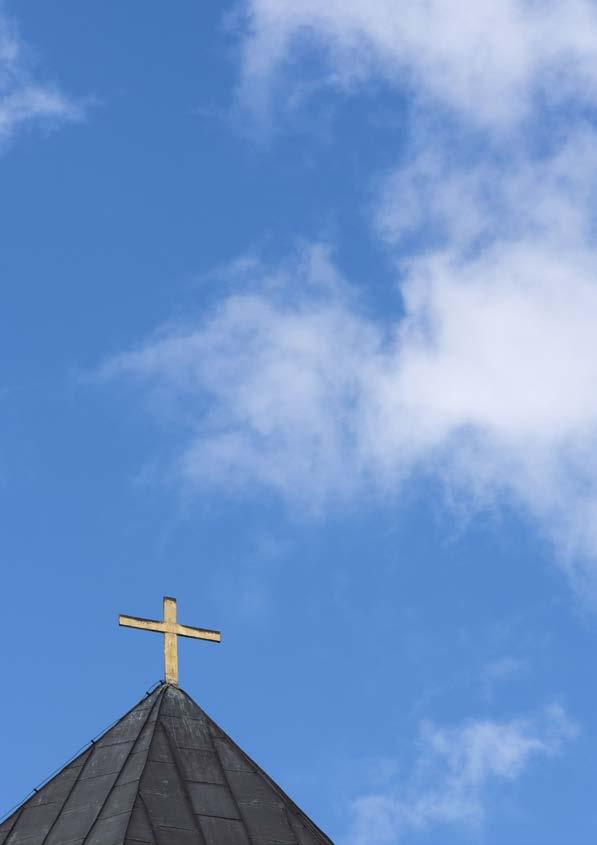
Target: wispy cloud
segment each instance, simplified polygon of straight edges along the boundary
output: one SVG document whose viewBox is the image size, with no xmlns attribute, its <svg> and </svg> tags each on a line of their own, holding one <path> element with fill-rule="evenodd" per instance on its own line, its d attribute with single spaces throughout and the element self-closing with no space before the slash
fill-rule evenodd
<svg viewBox="0 0 597 845">
<path fill-rule="evenodd" d="M 164 329 L 159 337 L 138 349 L 115 358 L 104 367 L 104 375 L 126 374 L 148 379 L 171 405 L 182 409 L 188 439 L 178 465 L 183 476 L 194 482 L 224 484 L 232 490 L 255 481 L 317 508 L 338 494 L 346 478 L 346 493 L 350 494 L 369 472 L 361 464 L 363 402 L 367 401 L 364 380 L 381 344 L 376 327 L 350 310 L 348 290 L 321 247 L 305 248 L 296 259 L 275 269 L 251 263 L 251 285 L 247 285 L 245 261 L 232 265 L 241 268 L 246 294 L 233 294 L 218 304 L 209 316 L 197 324 Z"/>
<path fill-rule="evenodd" d="M 83 107 L 63 92 L 57 85 L 35 78 L 27 56 L 27 50 L 18 33 L 15 22 L 8 14 L 4 3 L 0 2 L 0 150 L 12 140 L 19 131 L 29 125 L 36 124 L 47 127 L 67 121 L 77 121 L 83 117 Z"/>
<path fill-rule="evenodd" d="M 279 269 L 253 266 L 251 292 L 231 294 L 198 322 L 165 329 L 161 335 L 109 362 L 104 372 L 138 377 L 160 393 L 161 402 L 180 409 L 180 475 L 195 484 L 224 484 L 228 490 L 254 483 L 273 488 L 288 499 L 318 509 L 363 494 L 396 495 L 405 479 L 416 471 L 433 474 L 475 509 L 504 500 L 522 505 L 570 558 L 597 558 L 597 400 L 592 386 L 597 382 L 597 322 L 596 253 L 582 241 L 555 248 L 551 236 L 534 234 L 523 239 L 504 239 L 466 257 L 456 248 L 410 259 L 403 280 L 404 312 L 379 321 L 364 312 L 353 289 L 340 279 L 324 249 L 315 246 Z M 576 577 L 594 570 L 580 564 L 574 570 Z"/>
<path fill-rule="evenodd" d="M 594 198 L 597 181 L 597 132 L 573 110 L 594 94 L 581 83 L 593 78 L 597 40 L 594 4 L 578 0 L 540 4 L 519 1 L 470 3 L 455 19 L 451 5 L 441 0 L 412 3 L 398 12 L 390 0 L 320 4 L 309 1 L 251 0 L 243 80 L 267 94 L 269 82 L 299 36 L 323 40 L 339 79 L 354 70 L 366 75 L 383 73 L 403 84 L 406 73 L 430 97 L 439 99 L 461 116 L 457 135 L 429 131 L 428 118 L 421 118 L 408 158 L 383 178 L 374 210 L 374 232 L 396 263 L 392 284 L 400 287 L 404 307 L 379 319 L 368 313 L 354 287 L 338 273 L 328 251 L 316 245 L 273 268 L 253 260 L 237 263 L 228 271 L 229 291 L 212 311 L 194 322 L 169 328 L 109 363 L 104 371 L 138 377 L 180 413 L 179 475 L 191 484 L 224 484 L 227 490 L 260 484 L 315 510 L 370 492 L 395 497 L 413 473 L 432 474 L 463 504 L 476 509 L 506 501 L 528 513 L 555 544 L 576 581 L 597 583 L 597 251 Z M 513 128 L 527 113 L 545 118 L 545 97 L 577 116 L 538 143 L 502 135 L 479 141 L 478 121 Z"/>
<path fill-rule="evenodd" d="M 497 784 L 511 782 L 521 777 L 534 761 L 559 754 L 563 744 L 577 734 L 577 727 L 570 721 L 561 707 L 555 705 L 548 708 L 540 717 L 508 721 L 470 720 L 448 728 L 429 723 L 422 724 L 419 740 L 419 750 L 414 772 L 402 784 L 390 786 L 383 791 L 357 798 L 352 805 L 352 824 L 347 840 L 352 845 L 394 845 L 434 826 L 457 825 L 479 828 L 490 813 L 488 805 L 488 790 Z"/>
<path fill-rule="evenodd" d="M 541 4 L 524 0 L 467 0 L 456 7 L 448 0 L 417 0 L 401 5 L 392 0 L 339 0 L 322 4 L 316 0 L 247 0 L 241 96 L 256 111 L 263 114 L 271 104 L 272 95 L 279 87 L 280 77 L 289 78 L 293 61 L 303 55 L 302 47 L 317 45 L 327 59 L 326 83 L 346 88 L 367 81 L 372 77 L 383 79 L 422 102 L 444 103 L 478 125 L 507 128 L 525 116 L 537 97 L 555 104 L 572 95 L 593 103 L 597 73 L 597 13 L 591 0 L 550 0 Z"/>
<path fill-rule="evenodd" d="M 258 114 L 267 115 L 275 94 L 303 83 L 305 67 L 322 83 L 347 89 L 382 78 L 397 95 L 417 104 L 409 157 L 382 180 L 372 164 L 372 176 L 383 185 L 374 213 L 376 234 L 395 258 L 405 312 L 379 324 L 342 299 L 295 306 L 269 302 L 245 337 L 263 337 L 268 320 L 280 327 L 300 322 L 306 334 L 317 336 L 311 361 L 279 344 L 287 362 L 286 385 L 309 371 L 309 402 L 284 416 L 274 401 L 266 423 L 247 399 L 248 414 L 227 400 L 225 461 L 286 492 L 313 488 L 316 502 L 371 485 L 395 491 L 403 478 L 415 470 L 431 471 L 472 505 L 503 499 L 520 505 L 535 517 L 568 559 L 597 558 L 597 406 L 593 398 L 596 380 L 597 246 L 595 239 L 596 134 L 585 107 L 596 99 L 597 8 L 588 0 L 552 0 L 541 4 L 520 0 L 484 0 L 455 7 L 446 0 L 417 0 L 404 6 L 388 0 L 317 3 L 311 0 L 246 0 L 240 97 Z M 248 374 L 252 398 L 266 391 L 264 349 L 278 346 L 263 344 Z M 250 458 L 241 430 L 250 431 Z M 595 567 L 575 566 L 576 577 Z M 313 47 L 324 61 L 312 62 Z"/>
</svg>

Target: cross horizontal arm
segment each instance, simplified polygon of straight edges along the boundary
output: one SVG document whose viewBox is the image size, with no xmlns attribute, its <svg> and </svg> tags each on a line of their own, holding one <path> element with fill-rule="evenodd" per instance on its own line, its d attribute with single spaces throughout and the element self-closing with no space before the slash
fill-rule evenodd
<svg viewBox="0 0 597 845">
<path fill-rule="evenodd" d="M 165 679 L 168 684 L 178 685 L 178 665 L 177 642 L 178 636 L 198 639 L 217 643 L 221 642 L 221 635 L 219 631 L 182 625 L 177 623 L 177 612 L 176 599 L 165 596 L 163 602 L 163 620 L 156 620 L 119 614 L 118 621 L 120 626 L 134 628 L 164 634 L 164 657 Z"/>
<path fill-rule="evenodd" d="M 201 639 L 214 642 L 221 642 L 221 633 L 218 631 L 207 629 L 203 629 L 177 624 L 174 631 L 177 635 L 182 636 Z"/>
<path fill-rule="evenodd" d="M 123 615 L 119 615 L 119 625 L 162 633 L 166 633 L 168 629 L 167 623 L 162 621 L 147 619 L 139 617 L 132 617 Z"/>
</svg>

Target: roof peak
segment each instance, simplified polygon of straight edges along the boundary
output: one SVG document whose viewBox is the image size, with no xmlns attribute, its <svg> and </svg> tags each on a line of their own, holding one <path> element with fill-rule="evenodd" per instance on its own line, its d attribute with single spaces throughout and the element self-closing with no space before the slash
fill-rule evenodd
<svg viewBox="0 0 597 845">
<path fill-rule="evenodd" d="M 294 845 L 332 845 L 330 841 L 268 775 L 196 704 L 188 692 L 171 683 L 160 682 L 120 719 L 41 788 L 0 825 L 0 845 L 178 845 L 256 845 L 267 842 L 280 842 Z"/>
</svg>

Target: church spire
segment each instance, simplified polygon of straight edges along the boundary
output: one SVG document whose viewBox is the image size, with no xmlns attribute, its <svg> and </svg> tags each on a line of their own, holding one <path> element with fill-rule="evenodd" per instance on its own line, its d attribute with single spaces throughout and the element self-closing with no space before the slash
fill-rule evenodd
<svg viewBox="0 0 597 845">
<path fill-rule="evenodd" d="M 180 688 L 164 683 L 149 694 L 113 726 L 0 823 L 0 845 L 264 845 L 278 842 L 287 845 L 334 845 L 316 825 L 250 757 Z"/>
</svg>

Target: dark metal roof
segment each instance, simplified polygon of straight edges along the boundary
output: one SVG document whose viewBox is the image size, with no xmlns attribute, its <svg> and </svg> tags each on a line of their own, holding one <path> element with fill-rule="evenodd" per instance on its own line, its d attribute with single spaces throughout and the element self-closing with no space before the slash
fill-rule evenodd
<svg viewBox="0 0 597 845">
<path fill-rule="evenodd" d="M 330 840 L 283 792 L 183 691 L 165 683 L 147 696 L 93 744 L 58 773 L 0 825 L 0 845 L 160 845 L 333 845 Z"/>
</svg>

